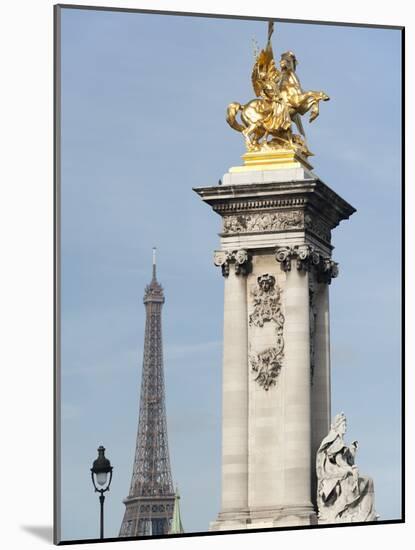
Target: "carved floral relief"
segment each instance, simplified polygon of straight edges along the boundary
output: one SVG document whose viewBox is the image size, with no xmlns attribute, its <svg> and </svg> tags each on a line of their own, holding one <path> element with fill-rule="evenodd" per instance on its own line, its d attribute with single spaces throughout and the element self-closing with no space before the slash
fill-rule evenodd
<svg viewBox="0 0 415 550">
<path fill-rule="evenodd" d="M 249 317 L 249 325 L 263 328 L 265 323 L 273 322 L 276 326 L 275 345 L 259 353 L 250 353 L 249 360 L 252 371 L 256 374 L 255 381 L 266 390 L 276 384 L 276 380 L 281 369 L 284 353 L 284 346 L 283 331 L 285 318 L 281 310 L 281 290 L 276 284 L 275 277 L 269 274 L 265 274 L 257 278 L 257 286 L 252 290 L 253 306 L 253 310 Z"/>
<path fill-rule="evenodd" d="M 281 356 L 276 348 L 271 347 L 260 353 L 250 356 L 250 364 L 253 372 L 256 373 L 255 381 L 266 390 L 271 386 L 276 384 L 276 379 L 282 367 Z"/>
</svg>

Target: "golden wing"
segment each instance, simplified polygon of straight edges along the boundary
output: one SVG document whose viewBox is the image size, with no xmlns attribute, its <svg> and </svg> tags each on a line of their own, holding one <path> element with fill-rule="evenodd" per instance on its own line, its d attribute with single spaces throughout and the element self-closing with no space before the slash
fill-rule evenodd
<svg viewBox="0 0 415 550">
<path fill-rule="evenodd" d="M 272 47 L 269 43 L 266 48 L 260 51 L 253 68 L 251 78 L 254 91 L 258 98 L 263 90 L 263 86 L 266 81 L 270 81 L 274 82 L 280 74 L 280 72 L 276 67 L 272 49 Z"/>
</svg>

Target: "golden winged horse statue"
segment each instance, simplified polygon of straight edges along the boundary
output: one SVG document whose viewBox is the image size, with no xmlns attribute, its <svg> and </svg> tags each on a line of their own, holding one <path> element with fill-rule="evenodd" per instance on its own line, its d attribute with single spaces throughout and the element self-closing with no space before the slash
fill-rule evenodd
<svg viewBox="0 0 415 550">
<path fill-rule="evenodd" d="M 226 120 L 231 127 L 244 135 L 248 151 L 262 151 L 280 149 L 291 149 L 305 157 L 312 155 L 306 143 L 305 134 L 300 116 L 310 111 L 309 121 L 312 122 L 319 114 L 319 102 L 330 100 L 324 92 L 308 91 L 304 92 L 296 73 L 297 60 L 293 52 L 289 51 L 282 54 L 280 61 L 280 69 L 276 68 L 271 41 L 271 37 L 273 30 L 273 22 L 269 22 L 268 29 L 268 40 L 265 48 L 259 52 L 256 58 L 251 77 L 254 91 L 257 97 L 244 105 L 235 102 L 228 105 Z M 293 122 L 297 127 L 299 134 L 294 134 L 292 130 Z M 236 118 L 240 113 L 240 121 Z"/>
</svg>

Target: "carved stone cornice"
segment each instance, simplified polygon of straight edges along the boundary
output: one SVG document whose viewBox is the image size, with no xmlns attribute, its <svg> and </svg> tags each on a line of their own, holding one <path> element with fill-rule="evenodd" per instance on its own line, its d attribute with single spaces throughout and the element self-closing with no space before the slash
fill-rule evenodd
<svg viewBox="0 0 415 550">
<path fill-rule="evenodd" d="M 309 202 L 307 198 L 298 197 L 294 198 L 265 198 L 257 197 L 252 200 L 219 202 L 213 205 L 212 207 L 214 211 L 224 216 L 225 215 L 235 212 L 239 212 L 249 210 L 261 210 L 275 208 L 282 208 L 303 207 Z"/>
<path fill-rule="evenodd" d="M 304 213 L 304 228 L 309 232 L 314 234 L 325 242 L 330 243 L 331 241 L 331 231 L 329 225 L 320 218 L 313 214 L 313 216 L 308 213 Z"/>
<path fill-rule="evenodd" d="M 339 271 L 338 264 L 315 250 L 311 245 L 299 245 L 292 247 L 277 247 L 275 254 L 276 259 L 280 264 L 282 269 L 287 272 L 291 270 L 291 262 L 296 260 L 296 266 L 299 271 L 310 271 L 313 269 L 316 274 L 317 282 L 322 283 L 330 284 L 332 279 L 338 276 Z"/>
<path fill-rule="evenodd" d="M 331 230 L 337 226 L 341 220 L 347 219 L 356 211 L 353 207 L 317 178 L 303 180 L 255 182 L 240 183 L 236 185 L 224 185 L 213 187 L 203 187 L 194 189 L 204 201 L 212 207 L 222 217 L 241 214 L 261 214 L 267 211 L 301 210 L 306 212 L 305 228 L 326 241 L 329 241 Z"/>
<path fill-rule="evenodd" d="M 235 275 L 245 275 L 249 272 L 250 264 L 250 258 L 248 253 L 245 249 L 236 250 L 230 251 L 223 250 L 215 251 L 214 256 L 214 264 L 222 269 L 222 275 L 226 277 L 229 275 L 229 267 L 232 262 L 235 266 Z"/>
</svg>

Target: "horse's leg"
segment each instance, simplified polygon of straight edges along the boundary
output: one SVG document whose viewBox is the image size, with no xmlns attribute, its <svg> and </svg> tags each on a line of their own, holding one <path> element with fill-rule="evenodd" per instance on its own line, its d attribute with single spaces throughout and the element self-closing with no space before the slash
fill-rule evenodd
<svg viewBox="0 0 415 550">
<path fill-rule="evenodd" d="M 311 110 L 310 118 L 309 121 L 311 122 L 317 118 L 319 114 L 319 101 L 321 100 L 326 101 L 330 98 L 323 92 L 316 92 L 310 91 L 308 92 L 304 92 L 299 98 L 298 104 L 299 103 L 298 111 L 302 116 L 310 110 Z"/>
<path fill-rule="evenodd" d="M 298 110 L 299 114 L 303 115 L 308 112 L 313 105 L 315 103 L 316 99 L 315 95 L 311 92 L 305 92 L 298 97 L 297 108 L 297 112 Z"/>
<path fill-rule="evenodd" d="M 266 143 L 266 138 L 260 145 L 259 141 L 264 135 L 264 134 L 268 135 L 262 125 L 257 125 L 257 126 L 254 133 L 254 143 L 255 147 L 262 147 L 267 144 Z"/>
<path fill-rule="evenodd" d="M 319 116 L 319 100 L 315 100 L 312 104 L 311 108 L 311 112 L 309 120 L 310 123 L 314 120 Z"/>
<path fill-rule="evenodd" d="M 251 138 L 250 134 L 253 133 L 255 138 L 255 132 L 257 125 L 256 123 L 251 123 L 248 127 L 243 130 L 242 133 L 244 136 L 246 141 L 246 145 L 248 149 L 255 147 L 257 145 L 257 141 L 255 141 Z"/>
<path fill-rule="evenodd" d="M 314 120 L 319 116 L 319 102 L 321 101 L 325 101 L 329 100 L 329 96 L 328 96 L 323 92 L 309 92 L 313 94 L 314 94 L 314 99 L 311 104 L 311 112 L 309 120 L 310 123 Z"/>
</svg>

